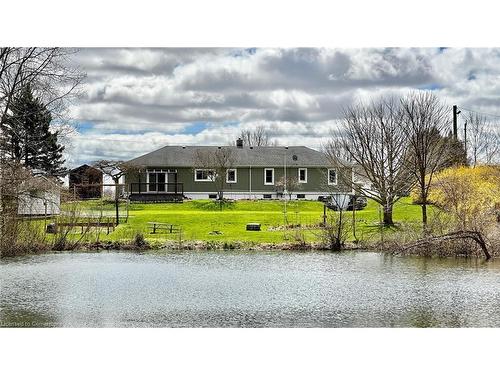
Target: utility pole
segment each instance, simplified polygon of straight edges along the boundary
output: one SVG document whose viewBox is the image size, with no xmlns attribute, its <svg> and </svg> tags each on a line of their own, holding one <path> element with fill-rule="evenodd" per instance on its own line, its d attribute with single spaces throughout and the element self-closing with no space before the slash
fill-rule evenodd
<svg viewBox="0 0 500 375">
<path fill-rule="evenodd" d="M 453 136 L 454 140 L 458 140 L 458 136 L 457 117 L 459 113 L 460 115 L 461 111 L 458 110 L 457 105 L 453 105 Z"/>
<path fill-rule="evenodd" d="M 467 158 L 467 119 L 464 124 L 464 147 L 466 155 L 466 160 Z"/>
</svg>

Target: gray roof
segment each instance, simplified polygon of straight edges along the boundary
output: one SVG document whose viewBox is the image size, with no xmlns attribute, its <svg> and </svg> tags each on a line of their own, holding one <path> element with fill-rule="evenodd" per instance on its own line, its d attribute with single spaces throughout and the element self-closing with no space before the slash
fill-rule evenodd
<svg viewBox="0 0 500 375">
<path fill-rule="evenodd" d="M 69 173 L 78 171 L 82 169 L 91 169 L 96 171 L 102 173 L 100 170 L 90 165 L 86 164 L 83 164 L 79 166 L 72 169 L 68 171 Z"/>
<path fill-rule="evenodd" d="M 320 167 L 327 167 L 332 165 L 323 153 L 303 146 L 278 147 L 274 146 L 258 147 L 214 146 L 166 146 L 157 150 L 128 161 L 130 164 L 145 167 L 193 167 L 195 156 L 198 150 L 202 152 L 210 151 L 214 151 L 220 148 L 233 150 L 235 160 L 234 167 L 283 167 L 285 156 L 287 166 Z"/>
</svg>

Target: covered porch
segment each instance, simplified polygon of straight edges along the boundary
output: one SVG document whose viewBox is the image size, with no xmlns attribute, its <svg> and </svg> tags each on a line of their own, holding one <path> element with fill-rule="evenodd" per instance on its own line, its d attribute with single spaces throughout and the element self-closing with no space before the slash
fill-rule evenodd
<svg viewBox="0 0 500 375">
<path fill-rule="evenodd" d="M 129 197 L 130 201 L 147 202 L 182 202 L 184 197 L 184 188 L 183 183 L 178 182 L 177 170 L 167 169 L 147 169 L 145 176 L 147 181 L 141 181 L 141 177 L 140 174 L 137 182 L 131 182 L 129 185 Z"/>
</svg>

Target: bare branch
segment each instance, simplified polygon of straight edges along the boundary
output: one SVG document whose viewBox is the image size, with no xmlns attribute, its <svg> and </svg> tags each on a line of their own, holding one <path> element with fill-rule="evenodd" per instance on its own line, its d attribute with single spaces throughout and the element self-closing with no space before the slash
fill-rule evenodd
<svg viewBox="0 0 500 375">
<path fill-rule="evenodd" d="M 425 229 L 427 222 L 427 210 L 429 190 L 435 173 L 448 165 L 453 152 L 451 142 L 444 137 L 449 133 L 450 125 L 449 111 L 432 92 L 415 92 L 408 95 L 401 100 L 401 104 L 403 111 L 402 121 L 404 133 L 409 142 L 408 163 L 408 168 L 420 193 L 420 203 L 422 207 L 422 221 Z"/>
<path fill-rule="evenodd" d="M 378 101 L 367 104 L 357 104 L 345 109 L 343 122 L 340 130 L 332 134 L 330 141 L 325 147 L 327 155 L 333 164 L 340 167 L 345 166 L 346 160 L 353 165 L 353 180 L 348 182 L 358 191 L 382 205 L 384 209 L 384 224 L 392 224 L 392 210 L 394 203 L 408 192 L 411 187 L 408 177 L 407 160 L 408 140 L 400 125 L 403 113 L 399 103 L 393 98 L 383 98 Z"/>
<path fill-rule="evenodd" d="M 251 130 L 242 130 L 239 137 L 243 140 L 243 144 L 246 146 L 259 147 L 266 146 L 270 146 L 272 143 L 269 133 L 264 126 L 260 125 Z"/>
<path fill-rule="evenodd" d="M 194 156 L 193 164 L 195 169 L 203 169 L 207 170 L 211 177 L 212 182 L 215 183 L 218 193 L 218 199 L 222 201 L 226 183 L 226 177 L 229 169 L 233 168 L 235 161 L 235 155 L 232 149 L 227 147 L 218 147 L 217 149 L 197 150 Z"/>
</svg>

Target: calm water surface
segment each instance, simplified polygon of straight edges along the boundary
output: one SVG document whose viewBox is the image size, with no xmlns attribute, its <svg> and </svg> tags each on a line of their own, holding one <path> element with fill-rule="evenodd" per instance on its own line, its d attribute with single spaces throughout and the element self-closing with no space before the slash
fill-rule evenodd
<svg viewBox="0 0 500 375">
<path fill-rule="evenodd" d="M 500 262 L 484 262 L 479 260 L 399 258 L 372 253 L 358 253 L 220 252 L 191 252 L 143 254 L 112 252 L 108 253 L 59 253 L 0 260 L 0 326 L 59 327 L 397 327 L 463 327 L 500 327 Z"/>
</svg>

